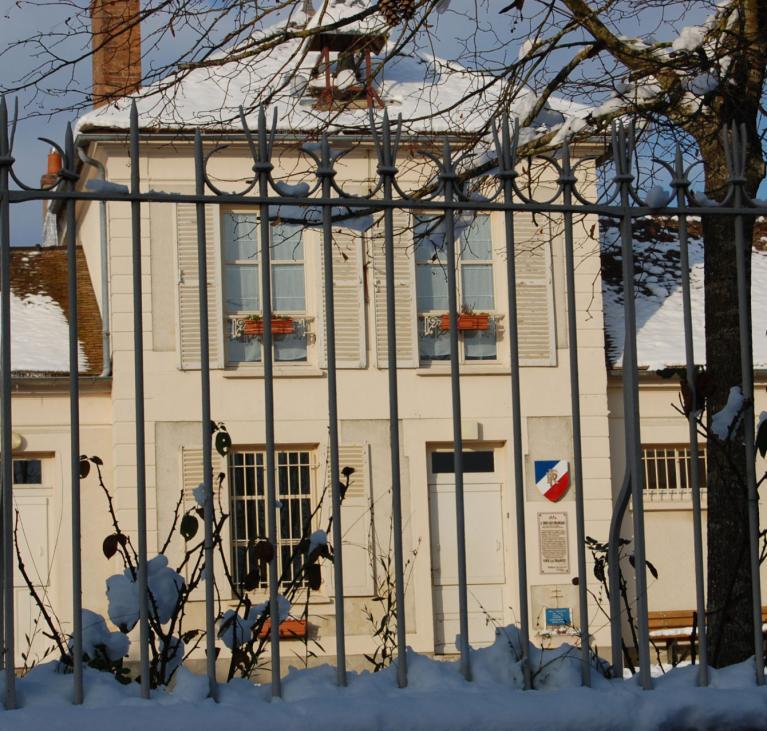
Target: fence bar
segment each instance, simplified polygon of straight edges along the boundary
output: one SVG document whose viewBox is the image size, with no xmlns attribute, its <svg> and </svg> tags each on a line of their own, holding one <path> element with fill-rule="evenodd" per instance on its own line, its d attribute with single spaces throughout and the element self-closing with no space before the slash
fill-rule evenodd
<svg viewBox="0 0 767 731">
<path fill-rule="evenodd" d="M 580 395 L 578 356 L 576 299 L 575 292 L 573 225 L 573 214 L 567 211 L 564 216 L 565 250 L 567 290 L 569 362 L 573 439 L 573 454 L 575 479 L 576 530 L 581 648 L 581 676 L 583 686 L 591 686 L 590 656 L 590 643 L 586 564 L 584 494 L 583 481 Z M 572 174 L 568 141 L 563 146 L 563 165 L 560 180 L 562 186 L 564 203 L 569 206 L 572 202 L 572 188 L 577 180 Z"/>
<path fill-rule="evenodd" d="M 686 376 L 690 396 L 688 420 L 690 447 L 690 474 L 693 511 L 693 533 L 697 623 L 697 630 L 699 651 L 698 685 L 704 686 L 708 685 L 708 646 L 706 632 L 706 617 L 704 577 L 704 563 L 702 533 L 702 520 L 697 422 L 698 410 L 703 406 L 698 404 L 698 393 L 695 375 L 695 364 L 691 302 L 689 257 L 687 215 L 680 214 L 678 220 L 679 230 L 680 264 L 682 283 Z M 684 171 L 681 149 L 676 146 L 673 186 L 676 190 L 676 203 L 681 208 L 686 202 L 686 190 L 689 184 Z"/>
<path fill-rule="evenodd" d="M 331 188 L 334 171 L 327 135 L 323 134 L 321 146 L 321 163 L 317 170 L 322 186 L 322 208 L 324 271 L 323 276 L 325 311 L 325 340 L 327 359 L 328 400 L 329 416 L 329 451 L 333 525 L 332 529 L 334 562 L 334 585 L 336 622 L 337 684 L 346 687 L 345 619 L 343 581 L 341 504 L 338 445 L 337 385 L 333 283 L 333 261 Z"/>
<path fill-rule="evenodd" d="M 133 300 L 135 417 L 138 556 L 139 642 L 141 697 L 150 698 L 147 551 L 147 529 L 144 388 L 143 357 L 142 267 L 140 203 L 135 199 L 131 204 L 132 272 Z M 138 193 L 140 188 L 140 164 L 138 114 L 135 102 L 132 102 L 130 114 L 130 135 L 129 150 L 132 194 Z"/>
<path fill-rule="evenodd" d="M 388 360 L 389 418 L 390 448 L 392 491 L 392 515 L 397 633 L 397 681 L 400 688 L 407 687 L 407 662 L 404 571 L 401 496 L 401 478 L 397 365 L 396 320 L 396 298 L 394 268 L 394 250 L 393 209 L 387 208 L 384 213 L 384 239 Z M 384 112 L 382 142 L 379 146 L 379 161 L 378 172 L 382 177 L 384 198 L 391 201 L 393 192 L 393 179 L 396 174 L 396 151 L 393 152 L 388 114 Z"/>
<path fill-rule="evenodd" d="M 748 510 L 750 569 L 752 589 L 752 612 L 756 681 L 757 685 L 764 685 L 764 656 L 761 611 L 761 592 L 759 566 L 759 525 L 755 467 L 755 440 L 753 390 L 753 370 L 752 339 L 749 296 L 750 290 L 747 274 L 746 254 L 751 255 L 751 242 L 745 240 L 743 229 L 743 216 L 738 214 L 734 218 L 737 276 L 742 392 L 745 398 L 743 414 Z M 734 205 L 739 208 L 744 202 L 743 185 L 745 181 L 746 143 L 745 125 L 737 126 L 733 125 L 728 159 L 734 193 Z"/>
<path fill-rule="evenodd" d="M 0 96 L 0 336 L 0 363 L 2 395 L 2 405 L 0 409 L 0 448 L 2 463 L 2 508 L 3 650 L 2 656 L 5 681 L 4 706 L 9 710 L 16 707 L 15 677 L 14 616 L 13 526 L 12 491 L 13 474 L 12 470 L 11 343 L 10 246 L 9 170 L 13 163 L 8 134 L 8 116 L 5 96 Z"/>
<path fill-rule="evenodd" d="M 274 551 L 269 563 L 269 597 L 271 668 L 271 693 L 273 697 L 281 697 L 281 677 L 278 598 L 279 580 L 277 557 L 277 507 L 275 462 L 274 397 L 273 364 L 274 356 L 273 345 L 270 245 L 271 237 L 268 205 L 261 203 L 259 211 L 259 230 L 263 324 L 263 348 L 262 357 L 264 372 L 264 411 L 266 462 L 267 522 L 268 537 Z M 269 175 L 272 169 L 266 125 L 266 117 L 263 107 L 259 109 L 258 144 L 258 158 L 254 162 L 254 171 L 258 175 L 260 195 L 268 197 Z"/>
<path fill-rule="evenodd" d="M 611 640 L 611 677 L 618 678 L 623 677 L 622 630 L 621 594 L 620 588 L 621 580 L 621 572 L 619 559 L 620 553 L 621 530 L 624 518 L 631 496 L 631 484 L 629 471 L 626 467 L 621 488 L 615 500 L 610 524 L 608 542 L 608 576 Z"/>
<path fill-rule="evenodd" d="M 69 325 L 68 344 L 69 348 L 70 422 L 70 451 L 72 534 L 72 569 L 73 615 L 72 650 L 74 691 L 72 700 L 76 704 L 82 704 L 84 698 L 82 652 L 82 581 L 80 496 L 79 385 L 79 347 L 77 296 L 76 222 L 75 201 L 67 200 L 66 207 L 67 283 L 68 291 Z M 68 124 L 65 138 L 66 188 L 73 189 L 76 178 L 74 141 L 71 126 Z"/>
<path fill-rule="evenodd" d="M 454 459 L 457 554 L 459 613 L 459 643 L 461 672 L 467 681 L 472 680 L 468 626 L 468 599 L 466 557 L 463 458 L 463 445 L 461 425 L 461 408 L 459 364 L 458 313 L 456 274 L 455 230 L 454 211 L 448 208 L 445 212 L 446 264 L 448 283 L 448 306 L 450 325 L 450 368 Z M 454 187 L 458 179 L 453 168 L 449 143 L 446 139 L 443 150 L 443 165 L 440 176 L 444 184 L 444 196 L 447 203 L 454 202 Z"/>
<path fill-rule="evenodd" d="M 196 212 L 200 349 L 201 397 L 201 415 L 204 494 L 203 516 L 204 532 L 205 623 L 206 627 L 206 668 L 209 685 L 209 696 L 218 701 L 218 688 L 216 678 L 216 653 L 213 540 L 214 523 L 212 448 L 210 389 L 210 360 L 207 253 L 205 204 L 196 203 Z M 204 194 L 204 163 L 201 132 L 198 128 L 195 133 L 195 187 L 198 194 Z"/>
<path fill-rule="evenodd" d="M 634 292 L 634 261 L 632 227 L 632 220 L 630 212 L 630 187 L 633 176 L 630 170 L 631 154 L 629 135 L 633 134 L 633 127 L 628 134 L 624 127 L 613 126 L 614 157 L 617 167 L 616 181 L 620 187 L 620 198 L 623 214 L 621 221 L 622 262 L 625 341 L 623 358 L 624 416 L 626 434 L 626 453 L 629 467 L 634 525 L 634 566 L 637 598 L 638 650 L 641 687 L 648 689 L 652 687 L 650 672 L 648 612 L 643 505 L 643 475 L 641 457 L 638 386 L 638 371 L 636 345 L 636 322 Z"/>
<path fill-rule="evenodd" d="M 519 658 L 522 665 L 524 689 L 528 689 L 532 686 L 529 662 L 529 620 L 527 586 L 526 532 L 525 527 L 525 487 L 524 483 L 522 433 L 517 301 L 514 224 L 514 212 L 506 207 L 504 215 L 507 285 L 508 290 L 509 340 L 511 384 L 516 527 L 517 539 L 517 556 L 519 596 L 520 638 Z M 500 170 L 504 191 L 504 204 L 511 204 L 514 196 L 515 158 L 519 127 L 514 126 L 513 139 L 508 118 L 504 116 L 499 147 Z"/>
</svg>

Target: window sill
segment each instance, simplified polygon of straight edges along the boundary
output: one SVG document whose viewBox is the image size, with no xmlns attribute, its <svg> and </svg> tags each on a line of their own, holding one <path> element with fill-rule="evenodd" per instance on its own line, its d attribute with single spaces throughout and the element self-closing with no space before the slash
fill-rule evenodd
<svg viewBox="0 0 767 731">
<path fill-rule="evenodd" d="M 482 375 L 510 375 L 511 371 L 509 367 L 502 363 L 464 363 L 460 364 L 459 369 L 461 376 Z M 426 366 L 422 365 L 416 369 L 416 376 L 449 376 L 451 372 L 449 362 L 439 362 L 439 364 L 430 365 Z"/>
<path fill-rule="evenodd" d="M 310 597 L 309 602 L 310 606 L 331 606 L 334 602 L 332 595 L 327 594 L 324 587 L 317 591 L 312 591 Z M 269 601 L 269 595 L 266 590 L 249 592 L 249 597 L 252 604 L 258 604 Z M 306 594 L 305 590 L 299 590 L 293 600 L 292 605 L 292 609 L 300 609 L 306 602 Z M 235 608 L 238 604 L 237 599 L 231 599 L 223 602 L 227 608 Z"/>
<path fill-rule="evenodd" d="M 275 365 L 273 369 L 273 374 L 275 378 L 321 378 L 325 376 L 325 372 L 313 365 L 309 364 L 303 364 L 301 365 L 281 366 Z M 223 372 L 224 378 L 257 378 L 261 379 L 265 376 L 263 366 L 249 366 L 244 366 L 226 368 Z"/>
<path fill-rule="evenodd" d="M 660 511 L 693 511 L 693 505 L 691 496 L 687 495 L 681 496 L 665 493 L 652 494 L 644 493 L 643 508 L 645 512 Z M 707 510 L 707 497 L 705 492 L 701 493 L 701 510 Z M 633 504 L 629 501 L 629 509 L 633 511 Z"/>
</svg>

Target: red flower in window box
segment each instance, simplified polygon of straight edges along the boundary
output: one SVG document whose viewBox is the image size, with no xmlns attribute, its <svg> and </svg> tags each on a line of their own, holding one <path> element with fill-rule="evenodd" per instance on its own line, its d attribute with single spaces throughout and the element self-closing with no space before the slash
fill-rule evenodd
<svg viewBox="0 0 767 731">
<path fill-rule="evenodd" d="M 489 319 L 490 317 L 488 313 L 459 313 L 457 325 L 459 331 L 483 331 L 489 329 Z M 449 331 L 450 327 L 450 318 L 448 313 L 441 316 L 440 326 L 442 330 Z"/>
<path fill-rule="evenodd" d="M 300 639 L 306 637 L 307 627 L 306 620 L 291 619 L 287 619 L 279 624 L 279 636 L 283 639 Z M 269 636 L 271 628 L 271 623 L 269 619 L 266 619 L 259 633 L 259 638 L 263 639 Z"/>
<path fill-rule="evenodd" d="M 283 335 L 293 333 L 294 327 L 294 323 L 292 319 L 288 317 L 272 317 L 272 335 Z M 256 319 L 246 319 L 243 323 L 243 334 L 247 336 L 262 336 L 264 332 L 264 323 L 261 317 Z"/>
</svg>

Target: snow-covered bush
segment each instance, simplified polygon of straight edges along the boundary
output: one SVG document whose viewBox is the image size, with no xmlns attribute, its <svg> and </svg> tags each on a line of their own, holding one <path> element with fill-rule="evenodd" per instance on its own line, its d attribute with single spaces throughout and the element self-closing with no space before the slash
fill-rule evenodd
<svg viewBox="0 0 767 731">
<path fill-rule="evenodd" d="M 268 612 L 269 601 L 252 606 L 241 615 L 236 611 L 231 609 L 224 612 L 218 623 L 218 636 L 228 648 L 233 649 L 241 646 L 252 639 L 254 627 L 260 618 Z M 291 603 L 283 596 L 278 594 L 278 602 L 279 622 L 281 623 L 287 619 L 290 613 Z"/>
<path fill-rule="evenodd" d="M 89 666 L 102 671 L 111 672 L 120 683 L 130 683 L 129 669 L 123 664 L 123 659 L 127 656 L 130 645 L 130 640 L 123 632 L 114 632 L 109 630 L 103 617 L 99 614 L 87 609 L 82 609 L 82 645 L 83 659 Z M 69 652 L 72 653 L 72 642 L 70 639 Z"/>
<path fill-rule="evenodd" d="M 183 595 L 185 580 L 181 575 L 169 567 L 167 556 L 160 554 L 147 561 L 147 580 L 150 597 L 148 611 L 161 625 L 169 622 L 180 599 Z M 135 573 L 130 568 L 126 568 L 123 574 L 110 577 L 107 581 L 108 612 L 111 621 L 124 632 L 129 632 L 139 620 L 138 588 Z"/>
</svg>

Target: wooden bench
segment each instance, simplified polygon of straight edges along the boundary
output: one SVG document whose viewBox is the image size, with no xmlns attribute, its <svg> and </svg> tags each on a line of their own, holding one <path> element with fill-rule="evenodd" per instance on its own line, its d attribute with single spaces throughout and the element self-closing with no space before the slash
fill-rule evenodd
<svg viewBox="0 0 767 731">
<path fill-rule="evenodd" d="M 663 611 L 648 612 L 648 623 L 651 643 L 665 643 L 668 659 L 674 667 L 679 662 L 678 651 L 678 644 L 686 644 L 690 646 L 690 662 L 695 663 L 698 632 L 697 621 L 697 612 L 693 610 L 671 610 Z M 762 606 L 761 611 L 762 624 L 767 623 L 767 606 Z M 767 635 L 767 631 L 762 633 Z"/>
</svg>

